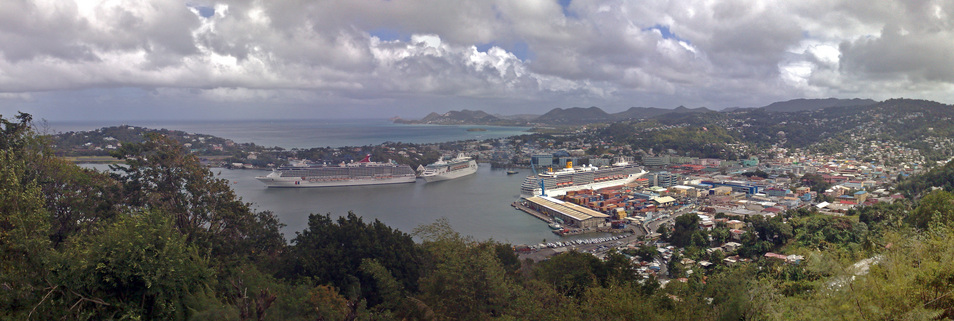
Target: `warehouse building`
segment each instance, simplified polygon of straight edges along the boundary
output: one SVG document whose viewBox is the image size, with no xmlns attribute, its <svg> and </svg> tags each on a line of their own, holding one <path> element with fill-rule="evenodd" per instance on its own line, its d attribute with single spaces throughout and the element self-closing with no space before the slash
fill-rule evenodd
<svg viewBox="0 0 954 321">
<path fill-rule="evenodd" d="M 560 218 L 567 225 L 579 228 L 598 227 L 605 224 L 609 215 L 584 207 L 571 203 L 544 196 L 537 196 L 526 199 L 528 207 L 541 213 L 548 216 Z"/>
</svg>

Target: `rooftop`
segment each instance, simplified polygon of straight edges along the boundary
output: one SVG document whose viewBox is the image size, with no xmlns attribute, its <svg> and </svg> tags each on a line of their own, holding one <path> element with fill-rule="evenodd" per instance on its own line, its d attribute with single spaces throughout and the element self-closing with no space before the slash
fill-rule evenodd
<svg viewBox="0 0 954 321">
<path fill-rule="evenodd" d="M 610 216 L 594 210 L 574 204 L 543 196 L 533 196 L 535 197 L 528 198 L 527 201 L 543 206 L 581 221 L 593 218 L 606 218 Z"/>
</svg>

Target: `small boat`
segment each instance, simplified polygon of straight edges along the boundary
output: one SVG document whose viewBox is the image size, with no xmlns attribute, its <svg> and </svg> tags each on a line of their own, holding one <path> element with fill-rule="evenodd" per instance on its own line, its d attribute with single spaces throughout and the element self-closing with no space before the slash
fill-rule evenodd
<svg viewBox="0 0 954 321">
<path fill-rule="evenodd" d="M 506 173 L 509 175 L 511 175 L 519 173 L 518 171 L 514 170 L 508 170 Z"/>
</svg>

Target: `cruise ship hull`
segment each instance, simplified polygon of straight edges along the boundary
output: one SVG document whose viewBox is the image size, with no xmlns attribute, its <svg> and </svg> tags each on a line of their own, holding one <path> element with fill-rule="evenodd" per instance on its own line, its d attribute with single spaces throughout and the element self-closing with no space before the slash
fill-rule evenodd
<svg viewBox="0 0 954 321">
<path fill-rule="evenodd" d="M 408 165 L 400 165 L 392 163 L 384 163 L 370 162 L 370 155 L 360 162 L 335 166 L 296 167 L 290 168 L 280 168 L 275 170 L 268 175 L 256 178 L 268 187 L 297 188 L 320 187 L 335 187 L 390 184 L 413 183 L 416 179 L 414 172 Z"/>
<path fill-rule="evenodd" d="M 648 173 L 634 166 L 633 167 L 617 168 L 577 174 L 563 175 L 555 177 L 549 177 L 531 176 L 526 179 L 521 187 L 521 198 L 527 198 L 543 194 L 540 185 L 540 180 L 544 180 L 545 192 L 546 195 L 552 197 L 564 195 L 568 192 L 587 189 L 591 189 L 595 190 L 600 189 L 619 186 L 629 183 Z"/>
<path fill-rule="evenodd" d="M 476 173 L 478 166 L 476 162 L 469 157 L 465 157 L 463 154 L 459 154 L 457 157 L 449 161 L 445 161 L 441 158 L 436 162 L 427 166 L 421 174 L 421 177 L 428 183 L 433 182 L 454 179 Z"/>
<path fill-rule="evenodd" d="M 278 178 L 270 178 L 266 176 L 256 178 L 270 188 L 307 188 L 330 187 L 360 186 L 371 185 L 397 184 L 406 183 L 412 183 L 417 179 L 413 176 L 384 178 L 347 179 L 341 180 L 312 180 L 297 178 L 282 177 Z"/>
<path fill-rule="evenodd" d="M 427 183 L 459 178 L 462 177 L 473 174 L 477 172 L 477 165 L 475 161 L 470 161 L 467 167 L 457 170 L 444 172 L 431 175 L 422 175 L 422 177 Z"/>
</svg>

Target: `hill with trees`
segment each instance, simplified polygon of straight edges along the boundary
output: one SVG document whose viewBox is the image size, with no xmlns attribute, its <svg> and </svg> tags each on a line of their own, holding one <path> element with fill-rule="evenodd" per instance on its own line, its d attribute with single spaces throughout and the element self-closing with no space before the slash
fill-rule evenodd
<svg viewBox="0 0 954 321">
<path fill-rule="evenodd" d="M 465 109 L 460 111 L 451 111 L 441 114 L 434 112 L 430 113 L 420 120 L 408 120 L 397 118 L 393 120 L 394 123 L 407 124 L 428 124 L 451 125 L 489 125 L 512 126 L 517 126 L 527 124 L 517 119 L 506 119 L 491 115 L 482 111 L 474 111 Z"/>
<path fill-rule="evenodd" d="M 836 107 L 861 106 L 871 105 L 877 103 L 876 101 L 869 99 L 861 99 L 857 98 L 853 99 L 844 99 L 829 98 L 825 99 L 797 99 L 781 102 L 776 102 L 760 108 L 770 112 L 791 112 L 808 111 Z"/>
</svg>

